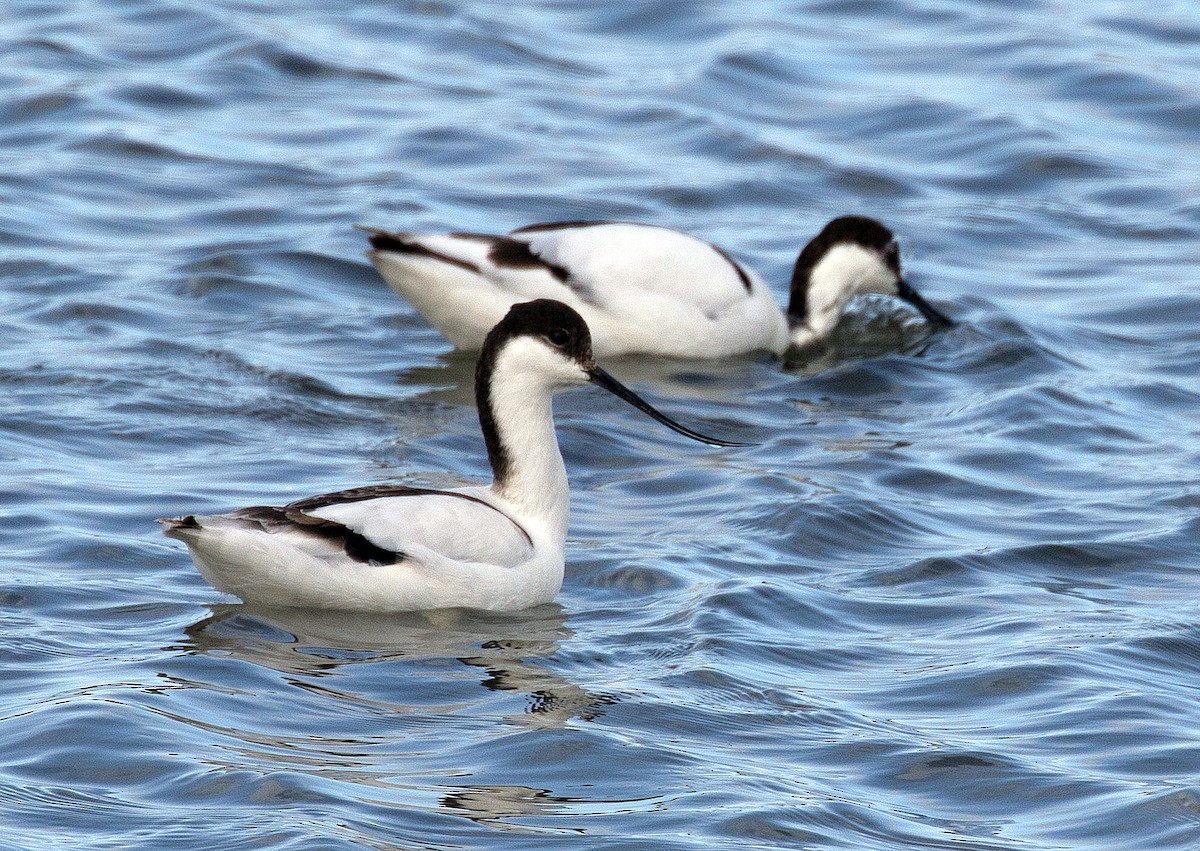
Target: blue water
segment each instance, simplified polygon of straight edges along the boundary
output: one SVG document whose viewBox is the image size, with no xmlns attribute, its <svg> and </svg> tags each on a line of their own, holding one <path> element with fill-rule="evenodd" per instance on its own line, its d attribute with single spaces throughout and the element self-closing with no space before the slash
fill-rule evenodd
<svg viewBox="0 0 1200 851">
<path fill-rule="evenodd" d="M 579 3 L 84 0 L 14 3 L 0 13 L 0 565 L 0 849 L 489 849 L 493 848 L 1164 849 L 1200 847 L 1200 15 L 1196 4 L 887 2 Z M 628 218 L 690 230 L 720 244 L 783 290 L 797 250 L 828 218 L 850 211 L 876 215 L 898 232 L 913 285 L 961 324 L 937 337 L 888 301 L 862 302 L 821 357 L 791 370 L 763 357 L 707 365 L 621 360 L 606 365 L 669 412 L 704 430 L 763 442 L 753 450 L 700 448 L 585 390 L 556 405 L 574 495 L 566 581 L 556 604 L 513 616 L 448 613 L 377 618 L 253 610 L 210 589 L 153 518 L 283 501 L 360 483 L 480 481 L 488 476 L 470 392 L 472 366 L 376 277 L 353 225 L 497 231 L 554 218 Z"/>
</svg>

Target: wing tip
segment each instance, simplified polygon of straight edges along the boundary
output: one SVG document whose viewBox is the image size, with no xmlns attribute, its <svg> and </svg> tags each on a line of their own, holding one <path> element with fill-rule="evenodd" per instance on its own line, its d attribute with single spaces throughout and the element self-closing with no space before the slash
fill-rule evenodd
<svg viewBox="0 0 1200 851">
<path fill-rule="evenodd" d="M 203 528 L 194 515 L 190 514 L 180 518 L 157 518 L 155 522 L 163 525 L 163 534 L 168 537 L 182 539 L 186 537 L 187 532 Z"/>
</svg>

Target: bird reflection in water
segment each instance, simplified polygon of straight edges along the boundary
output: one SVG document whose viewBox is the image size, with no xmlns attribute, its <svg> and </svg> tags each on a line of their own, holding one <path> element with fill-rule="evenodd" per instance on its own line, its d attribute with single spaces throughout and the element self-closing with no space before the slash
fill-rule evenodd
<svg viewBox="0 0 1200 851">
<path fill-rule="evenodd" d="M 244 604 L 214 605 L 211 615 L 185 629 L 189 642 L 178 649 L 196 653 L 219 653 L 286 673 L 294 686 L 359 703 L 380 704 L 366 696 L 312 681 L 353 665 L 452 659 L 483 672 L 480 684 L 491 691 L 523 693 L 528 696 L 525 712 L 502 716 L 505 720 L 533 727 L 560 727 L 573 718 L 591 720 L 602 714 L 604 706 L 615 703 L 615 697 L 587 692 L 539 662 L 552 656 L 574 633 L 565 625 L 566 615 L 561 606 L 550 603 L 512 616 L 456 609 L 383 615 L 295 609 L 274 609 Z M 399 702 L 392 707 L 398 713 L 411 714 L 416 708 Z M 420 711 L 434 708 L 422 701 Z"/>
</svg>

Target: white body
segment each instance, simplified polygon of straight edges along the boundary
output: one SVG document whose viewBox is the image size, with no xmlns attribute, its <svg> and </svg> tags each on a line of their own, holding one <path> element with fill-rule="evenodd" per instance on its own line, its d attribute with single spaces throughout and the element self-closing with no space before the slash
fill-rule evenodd
<svg viewBox="0 0 1200 851">
<path fill-rule="evenodd" d="M 200 573 L 215 588 L 250 602 L 270 606 L 337 609 L 381 612 L 459 607 L 498 610 L 517 610 L 553 600 L 562 583 L 564 538 L 547 524 L 528 518 L 520 526 L 506 516 L 514 507 L 485 487 L 461 490 L 497 506 L 498 512 L 473 502 L 446 496 L 400 496 L 361 501 L 314 511 L 314 515 L 335 519 L 405 554 L 397 564 L 365 564 L 350 560 L 338 548 L 300 532 L 266 532 L 224 515 L 197 517 L 200 528 L 177 530 L 174 535 L 185 542 Z"/>
<path fill-rule="evenodd" d="M 571 274 L 566 283 L 544 266 L 501 265 L 489 258 L 491 244 L 478 236 L 445 234 L 395 234 L 462 263 L 458 264 L 427 254 L 374 250 L 367 254 L 386 282 L 415 307 L 459 349 L 478 350 L 488 332 L 513 304 L 540 297 L 560 300 L 578 311 L 590 327 L 595 355 L 649 354 L 685 358 L 719 358 L 750 351 L 784 352 L 789 344 L 788 322 L 761 277 L 700 238 L 666 228 L 626 222 L 515 231 L 508 237 L 526 243 L 536 257 Z"/>
</svg>

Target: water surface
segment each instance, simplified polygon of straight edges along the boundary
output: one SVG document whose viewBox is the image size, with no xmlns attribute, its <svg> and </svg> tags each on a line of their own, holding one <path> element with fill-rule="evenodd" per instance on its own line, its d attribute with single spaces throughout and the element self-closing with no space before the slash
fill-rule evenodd
<svg viewBox="0 0 1200 851">
<path fill-rule="evenodd" d="M 19 2 L 0 15 L 0 272 L 0 453 L 5 471 L 0 516 L 0 848 L 427 849 L 516 847 L 902 849 L 1162 849 L 1200 846 L 1200 390 L 1200 201 L 1200 15 L 1191 4 L 782 2 L 704 3 L 291 3 Z M 557 218 L 628 218 L 695 231 L 763 272 L 781 298 L 797 250 L 829 218 L 849 211 L 876 215 L 898 231 L 914 286 L 962 323 L 940 336 L 888 301 L 862 302 L 823 353 L 788 369 L 764 357 L 708 365 L 621 360 L 607 365 L 669 412 L 706 430 L 762 441 L 755 449 L 699 448 L 586 390 L 556 404 L 574 494 L 566 581 L 557 603 L 511 617 L 458 612 L 371 618 L 253 609 L 210 590 L 154 517 L 283 501 L 360 483 L 477 481 L 488 476 L 470 392 L 472 366 L 374 275 L 354 223 L 411 229 L 500 230 Z"/>
</svg>

